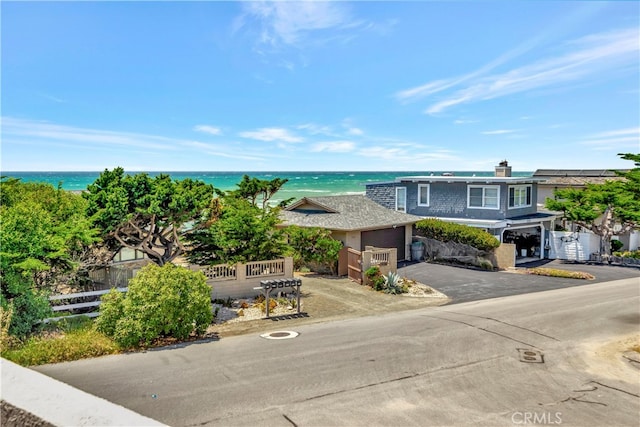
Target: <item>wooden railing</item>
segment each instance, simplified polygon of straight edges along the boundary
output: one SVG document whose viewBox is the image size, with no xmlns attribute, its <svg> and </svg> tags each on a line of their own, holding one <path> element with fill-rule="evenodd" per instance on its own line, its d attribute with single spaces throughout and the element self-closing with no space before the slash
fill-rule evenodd
<svg viewBox="0 0 640 427">
<path fill-rule="evenodd" d="M 235 280 L 237 276 L 237 265 L 220 264 L 220 265 L 209 266 L 200 270 L 204 273 L 208 280 Z"/>
<path fill-rule="evenodd" d="M 191 270 L 198 270 L 204 273 L 208 281 L 240 280 L 283 275 L 285 271 L 286 258 L 273 260 L 249 262 L 245 264 L 241 263 L 235 264 L 224 264 L 208 266 L 204 267 L 190 266 Z M 291 270 L 289 276 L 293 275 Z"/>
<path fill-rule="evenodd" d="M 284 274 L 285 266 L 285 259 L 279 259 L 277 260 L 263 261 L 255 262 L 251 262 L 246 264 L 246 277 L 248 278 L 263 277 L 267 276 L 280 275 Z"/>
<path fill-rule="evenodd" d="M 390 250 L 378 250 L 372 252 L 370 261 L 372 266 L 373 265 L 388 264 L 390 260 Z"/>
<path fill-rule="evenodd" d="M 257 295 L 254 287 L 258 286 L 260 280 L 267 278 L 293 278 L 293 260 L 290 256 L 281 259 L 232 264 L 223 264 L 203 267 L 194 265 L 188 266 L 191 270 L 203 272 L 207 278 L 207 282 L 212 288 L 212 299 L 234 297 L 252 296 Z"/>
</svg>

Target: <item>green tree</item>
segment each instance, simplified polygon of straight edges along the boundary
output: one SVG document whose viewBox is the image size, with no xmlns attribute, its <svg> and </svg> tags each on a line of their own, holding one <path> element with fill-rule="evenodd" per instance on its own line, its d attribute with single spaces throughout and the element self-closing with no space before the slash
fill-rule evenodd
<svg viewBox="0 0 640 427">
<path fill-rule="evenodd" d="M 161 266 L 173 260 L 185 251 L 182 239 L 185 224 L 191 223 L 200 219 L 211 203 L 216 191 L 214 187 L 201 181 L 187 179 L 179 181 L 172 180 L 169 175 L 163 174 L 151 178 L 146 172 L 133 175 L 125 175 L 124 170 L 119 167 L 111 171 L 105 170 L 83 195 L 89 203 L 87 211 L 96 227 L 100 229 L 106 243 L 115 251 L 122 247 L 139 250 L 146 254 L 152 261 Z"/>
<path fill-rule="evenodd" d="M 258 261 L 282 257 L 287 248 L 282 231 L 278 229 L 280 205 L 272 206 L 268 203 L 277 192 L 287 181 L 283 179 L 262 180 L 245 175 L 238 185 L 238 189 L 223 193 L 221 203 L 216 203 L 209 210 L 209 217 L 200 221 L 189 234 L 191 248 L 187 256 L 190 262 L 202 265 Z"/>
<path fill-rule="evenodd" d="M 294 265 L 298 268 L 306 264 L 316 264 L 316 266 L 327 267 L 335 274 L 339 253 L 343 246 L 342 242 L 332 238 L 330 230 L 314 227 L 309 228 L 296 226 L 288 226 L 283 230 L 286 236 L 294 258 Z"/>
<path fill-rule="evenodd" d="M 5 308 L 12 307 L 13 314 L 10 329 L 10 333 L 16 336 L 25 336 L 33 330 L 41 319 L 51 313 L 46 295 L 56 284 L 78 269 L 84 248 L 96 240 L 95 231 L 91 229 L 85 214 L 85 201 L 79 196 L 43 183 L 25 183 L 13 178 L 2 178 L 0 182 L 0 279 L 1 296 L 0 302 Z"/>
<path fill-rule="evenodd" d="M 203 273 L 170 264 L 160 267 L 154 264 L 148 264 L 130 281 L 127 294 L 123 296 L 115 290 L 103 297 L 100 309 L 101 314 L 96 321 L 96 329 L 112 337 L 123 347 L 133 347 L 151 344 L 155 339 L 163 337 L 172 337 L 184 340 L 193 334 L 200 335 L 205 332 L 213 317 L 210 301 L 211 288 L 206 284 L 206 278 Z"/>
<path fill-rule="evenodd" d="M 627 154 L 619 154 L 623 159 L 634 161 L 635 168 L 625 171 L 616 171 L 617 175 L 622 176 L 624 180 L 609 180 L 602 184 L 588 184 L 584 189 L 562 189 L 554 191 L 554 199 L 547 199 L 545 204 L 547 208 L 556 211 L 561 211 L 566 219 L 588 230 L 601 237 L 600 246 L 600 253 L 609 254 L 611 246 L 611 237 L 615 234 L 627 232 L 640 226 L 640 154 Z"/>
<path fill-rule="evenodd" d="M 246 200 L 256 207 L 260 206 L 264 210 L 269 209 L 269 202 L 273 197 L 288 181 L 288 179 L 276 178 L 269 180 L 263 180 L 253 177 L 247 175 L 243 175 L 241 182 L 237 184 L 238 188 L 226 193 L 226 197 L 238 198 Z M 283 207 L 290 203 L 292 199 L 286 199 L 277 204 L 277 207 Z"/>
</svg>

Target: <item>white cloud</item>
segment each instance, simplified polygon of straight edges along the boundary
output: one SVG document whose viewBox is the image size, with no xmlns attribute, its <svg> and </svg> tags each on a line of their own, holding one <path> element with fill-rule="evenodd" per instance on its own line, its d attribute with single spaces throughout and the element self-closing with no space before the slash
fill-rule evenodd
<svg viewBox="0 0 640 427">
<path fill-rule="evenodd" d="M 235 30 L 247 25 L 248 18 L 252 17 L 256 19 L 260 28 L 259 40 L 261 44 L 276 46 L 281 44 L 288 45 L 300 45 L 310 33 L 325 30 L 349 30 L 365 24 L 351 17 L 349 10 L 345 4 L 333 2 L 307 1 L 259 1 L 255 2 L 242 2 L 245 15 L 242 19 L 236 21 Z"/>
<path fill-rule="evenodd" d="M 508 134 L 516 132 L 516 130 L 508 129 L 501 129 L 497 130 L 488 131 L 480 132 L 485 135 L 497 135 Z"/>
<path fill-rule="evenodd" d="M 194 131 L 211 134 L 212 135 L 220 135 L 222 134 L 222 130 L 218 127 L 211 126 L 207 125 L 198 125 L 193 128 Z"/>
<path fill-rule="evenodd" d="M 373 146 L 358 150 L 359 156 L 375 158 L 386 159 L 404 160 L 407 154 L 407 150 L 403 148 L 399 147 L 395 147 Z"/>
<path fill-rule="evenodd" d="M 360 136 L 364 134 L 364 131 L 358 128 L 354 127 L 347 129 L 347 132 L 349 135 Z"/>
<path fill-rule="evenodd" d="M 637 67 L 637 59 L 640 52 L 639 31 L 635 28 L 594 34 L 566 43 L 562 47 L 566 53 L 550 57 L 497 74 L 485 75 L 490 71 L 528 48 L 517 49 L 504 55 L 485 66 L 464 76 L 438 80 L 398 92 L 395 96 L 402 101 L 408 101 L 456 88 L 431 105 L 424 112 L 428 114 L 436 114 L 459 104 L 477 102 L 552 86 L 587 80 L 596 75 L 600 78 L 609 74 L 614 70 Z"/>
<path fill-rule="evenodd" d="M 250 139 L 254 139 L 268 142 L 273 141 L 292 143 L 302 142 L 304 139 L 300 137 L 290 134 L 288 130 L 283 128 L 261 128 L 254 131 L 247 131 L 239 133 L 239 136 Z"/>
<path fill-rule="evenodd" d="M 313 135 L 321 134 L 324 135 L 329 135 L 329 136 L 333 135 L 333 129 L 329 126 L 320 125 L 313 123 L 308 123 L 296 126 L 296 129 L 303 130 L 307 132 L 308 134 Z"/>
<path fill-rule="evenodd" d="M 226 150 L 226 146 L 213 145 L 195 141 L 184 142 L 184 146 L 196 149 L 198 153 L 202 153 L 210 155 L 228 158 L 247 160 L 256 161 L 261 161 L 266 159 L 264 157 L 239 154 L 235 151 L 231 153 Z"/>
<path fill-rule="evenodd" d="M 49 150 L 53 147 L 65 147 L 65 149 L 84 153 L 97 150 L 107 151 L 124 156 L 154 155 L 163 152 L 175 152 L 180 151 L 187 152 L 191 149 L 196 156 L 202 154 L 220 157 L 247 160 L 264 160 L 267 156 L 245 152 L 238 153 L 237 144 L 209 144 L 194 140 L 170 138 L 155 135 L 84 128 L 55 124 L 49 122 L 2 117 L 2 143 L 24 146 L 28 144 L 35 146 L 34 150 L 41 149 Z"/>
<path fill-rule="evenodd" d="M 588 146 L 593 149 L 600 150 L 610 149 L 614 151 L 629 148 L 637 151 L 640 146 L 640 128 L 627 128 L 625 129 L 613 130 L 600 133 L 589 136 L 580 143 L 583 145 Z"/>
<path fill-rule="evenodd" d="M 52 101 L 56 103 L 64 103 L 68 102 L 66 100 L 49 94 L 43 93 L 37 93 L 37 95 L 48 100 Z"/>
<path fill-rule="evenodd" d="M 480 121 L 478 120 L 472 120 L 458 119 L 453 122 L 453 123 L 459 125 L 463 124 L 467 124 L 476 123 Z"/>
<path fill-rule="evenodd" d="M 177 150 L 176 140 L 159 136 L 133 133 L 83 128 L 54 124 L 48 122 L 2 117 L 2 129 L 3 143 L 9 143 L 13 140 L 27 138 L 33 141 L 40 141 L 59 142 L 69 144 L 77 144 L 85 147 L 89 145 L 100 146 L 121 146 L 143 148 L 158 150 Z"/>
<path fill-rule="evenodd" d="M 592 138 L 606 138 L 614 136 L 629 135 L 635 135 L 637 138 L 639 134 L 640 136 L 640 128 L 629 128 L 625 129 L 622 129 L 610 131 L 605 132 L 593 135 Z"/>
<path fill-rule="evenodd" d="M 350 152 L 354 150 L 356 146 L 354 142 L 350 141 L 330 141 L 326 142 L 320 142 L 313 145 L 311 149 L 312 152 L 321 152 L 325 151 L 328 152 L 341 153 Z"/>
</svg>

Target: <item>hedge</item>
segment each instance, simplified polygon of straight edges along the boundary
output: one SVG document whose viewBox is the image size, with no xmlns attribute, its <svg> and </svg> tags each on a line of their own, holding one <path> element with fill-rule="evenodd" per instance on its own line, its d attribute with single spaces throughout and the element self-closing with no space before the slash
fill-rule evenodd
<svg viewBox="0 0 640 427">
<path fill-rule="evenodd" d="M 447 222 L 436 219 L 425 219 L 416 223 L 416 228 L 421 236 L 440 241 L 447 242 L 451 241 L 468 245 L 480 250 L 488 251 L 492 251 L 500 245 L 499 240 L 492 235 L 481 229 L 469 226 Z"/>
</svg>

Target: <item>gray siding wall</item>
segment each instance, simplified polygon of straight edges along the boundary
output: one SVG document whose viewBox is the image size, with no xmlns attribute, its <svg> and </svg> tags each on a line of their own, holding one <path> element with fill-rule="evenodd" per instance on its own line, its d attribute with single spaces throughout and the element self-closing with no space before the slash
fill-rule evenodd
<svg viewBox="0 0 640 427">
<path fill-rule="evenodd" d="M 385 183 L 383 184 L 375 184 L 367 185 L 365 194 L 367 198 L 368 198 L 387 208 L 395 210 L 395 183 Z"/>
<path fill-rule="evenodd" d="M 389 209 L 395 209 L 395 187 L 403 187 L 407 188 L 407 213 L 425 217 L 440 217 L 495 220 L 517 217 L 532 214 L 537 212 L 536 200 L 537 196 L 536 184 L 532 184 L 531 206 L 526 208 L 508 209 L 509 193 L 507 184 L 500 184 L 500 209 L 485 209 L 467 208 L 467 183 L 430 183 L 430 207 L 418 206 L 418 183 L 401 182 L 403 183 L 391 183 L 371 184 L 366 186 L 366 196 L 370 199 Z M 477 185 L 486 185 L 478 183 Z"/>
</svg>

